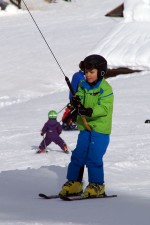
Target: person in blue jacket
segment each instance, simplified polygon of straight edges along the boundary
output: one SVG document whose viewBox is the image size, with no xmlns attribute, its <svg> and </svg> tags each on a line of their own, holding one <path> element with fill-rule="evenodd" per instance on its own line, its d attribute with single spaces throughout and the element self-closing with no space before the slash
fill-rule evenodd
<svg viewBox="0 0 150 225">
<path fill-rule="evenodd" d="M 70 104 L 68 104 L 62 117 L 62 126 L 64 130 L 77 130 L 77 126 L 76 122 L 77 116 L 76 112 L 74 112 L 72 111 L 72 107 L 70 107 Z M 80 69 L 79 71 L 73 74 L 71 82 L 71 85 L 75 93 L 77 92 L 79 85 L 82 80 L 85 80 L 84 72 Z M 69 100 L 73 99 L 71 98 L 73 97 L 71 92 L 69 92 Z M 80 68 L 80 65 L 79 66 Z"/>
<path fill-rule="evenodd" d="M 71 85 L 75 93 L 77 92 L 79 85 L 79 84 L 81 80 L 85 80 L 84 73 L 82 70 L 79 70 L 79 71 L 73 74 L 71 82 Z M 71 98 L 73 97 L 71 91 L 69 94 L 69 100 L 73 99 Z"/>
</svg>

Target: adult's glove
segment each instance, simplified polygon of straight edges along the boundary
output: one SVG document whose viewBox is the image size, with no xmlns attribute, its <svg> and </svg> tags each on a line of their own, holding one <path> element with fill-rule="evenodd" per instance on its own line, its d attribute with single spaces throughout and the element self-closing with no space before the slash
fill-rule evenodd
<svg viewBox="0 0 150 225">
<path fill-rule="evenodd" d="M 84 115 L 90 117 L 91 117 L 93 112 L 92 108 L 87 108 L 82 107 L 78 108 L 78 114 L 80 115 Z"/>
<path fill-rule="evenodd" d="M 79 96 L 73 96 L 71 100 L 71 104 L 72 104 L 74 108 L 78 108 L 81 104 L 81 100 L 80 100 Z"/>
</svg>

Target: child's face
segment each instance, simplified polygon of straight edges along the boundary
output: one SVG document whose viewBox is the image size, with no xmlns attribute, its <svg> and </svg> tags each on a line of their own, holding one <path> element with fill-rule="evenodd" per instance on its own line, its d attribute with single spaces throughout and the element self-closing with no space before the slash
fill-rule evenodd
<svg viewBox="0 0 150 225">
<path fill-rule="evenodd" d="M 85 68 L 85 72 L 86 80 L 89 82 L 87 83 L 92 83 L 96 81 L 97 80 L 97 76 L 98 70 L 97 69 L 87 70 Z"/>
</svg>

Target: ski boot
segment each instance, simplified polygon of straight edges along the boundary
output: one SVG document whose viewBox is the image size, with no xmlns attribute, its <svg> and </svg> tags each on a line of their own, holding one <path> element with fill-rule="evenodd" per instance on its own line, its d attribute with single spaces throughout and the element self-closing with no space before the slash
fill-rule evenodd
<svg viewBox="0 0 150 225">
<path fill-rule="evenodd" d="M 103 183 L 102 185 L 94 183 L 89 183 L 85 189 L 82 195 L 82 196 L 86 198 L 91 197 L 98 197 L 102 195 L 105 195 L 105 186 Z"/>
<path fill-rule="evenodd" d="M 68 148 L 66 144 L 64 144 L 63 149 L 64 152 L 68 154 L 69 152 Z"/>
<path fill-rule="evenodd" d="M 39 151 L 38 149 L 36 153 L 38 154 L 43 153 L 47 153 L 48 151 L 44 149 L 40 148 Z"/>
<path fill-rule="evenodd" d="M 70 196 L 75 195 L 79 195 L 84 191 L 82 190 L 83 184 L 81 182 L 77 181 L 67 181 L 62 187 L 62 189 L 59 193 L 60 196 Z"/>
</svg>

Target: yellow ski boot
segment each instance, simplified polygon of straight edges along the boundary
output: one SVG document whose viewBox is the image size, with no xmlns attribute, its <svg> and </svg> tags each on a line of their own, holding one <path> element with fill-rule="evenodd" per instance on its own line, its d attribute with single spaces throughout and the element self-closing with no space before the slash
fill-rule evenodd
<svg viewBox="0 0 150 225">
<path fill-rule="evenodd" d="M 62 189 L 59 193 L 60 196 L 68 196 L 75 195 L 79 195 L 84 191 L 82 190 L 83 184 L 81 182 L 77 181 L 67 181 L 62 187 Z"/>
<path fill-rule="evenodd" d="M 102 185 L 94 183 L 89 183 L 85 189 L 82 195 L 82 196 L 86 198 L 89 197 L 98 197 L 105 194 L 105 186 L 103 183 Z"/>
</svg>

